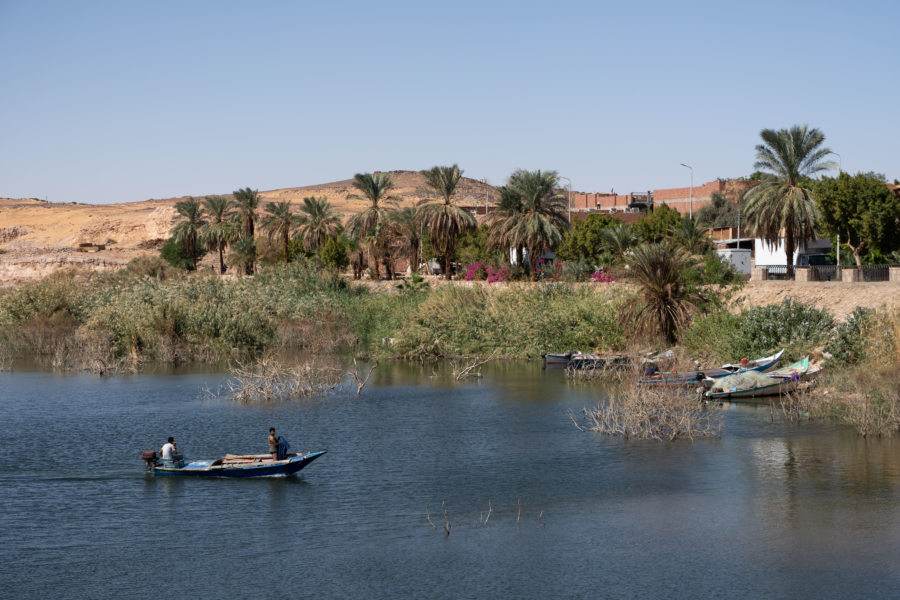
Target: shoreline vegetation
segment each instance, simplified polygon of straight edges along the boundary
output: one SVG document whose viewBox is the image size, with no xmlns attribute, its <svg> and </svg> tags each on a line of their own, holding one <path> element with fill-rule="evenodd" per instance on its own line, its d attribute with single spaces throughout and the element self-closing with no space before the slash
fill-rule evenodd
<svg viewBox="0 0 900 600">
<path fill-rule="evenodd" d="M 559 282 L 447 285 L 409 284 L 408 280 L 377 292 L 303 260 L 260 268 L 253 277 L 223 278 L 214 273 L 179 273 L 150 260 L 139 260 L 117 273 L 84 275 L 70 270 L 0 293 L 0 367 L 9 368 L 15 359 L 29 357 L 54 370 L 83 370 L 102 375 L 138 371 L 148 363 L 230 362 L 243 368 L 282 352 L 311 358 L 341 354 L 373 360 L 395 359 L 420 360 L 539 358 L 542 351 L 632 352 L 665 345 L 639 333 L 628 321 L 643 292 L 635 281 L 579 284 Z M 792 300 L 730 312 L 727 300 L 736 287 L 715 288 L 707 303 L 679 326 L 674 346 L 680 365 L 717 364 L 762 355 L 784 347 L 787 362 L 808 354 L 826 361 L 827 371 L 813 393 L 791 399 L 784 412 L 791 418 L 825 419 L 851 425 L 863 436 L 892 436 L 900 431 L 900 308 L 859 309 L 840 323 L 829 312 Z M 646 407 L 648 399 L 632 391 L 625 394 Z M 673 437 L 692 437 L 691 431 Z"/>
</svg>

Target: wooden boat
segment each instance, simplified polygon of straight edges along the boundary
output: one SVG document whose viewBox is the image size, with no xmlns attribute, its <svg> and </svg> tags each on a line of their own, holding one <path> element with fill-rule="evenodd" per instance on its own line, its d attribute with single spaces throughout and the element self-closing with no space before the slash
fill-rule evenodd
<svg viewBox="0 0 900 600">
<path fill-rule="evenodd" d="M 716 379 L 730 375 L 752 371 L 763 372 L 775 367 L 782 357 L 784 349 L 775 354 L 744 363 L 732 364 L 725 364 L 718 368 L 702 369 L 691 371 L 658 372 L 649 374 L 639 379 L 638 383 L 642 384 L 673 385 L 677 386 L 692 385 L 700 385 L 706 379 Z"/>
<path fill-rule="evenodd" d="M 626 355 L 607 355 L 591 353 L 576 353 L 571 358 L 567 368 L 581 369 L 629 368 L 632 363 L 632 358 Z"/>
<path fill-rule="evenodd" d="M 574 350 L 570 350 L 563 353 L 542 353 L 543 364 L 544 368 L 551 367 L 564 367 L 568 366 L 573 355 L 580 354 L 580 353 Z"/>
<path fill-rule="evenodd" d="M 723 378 L 715 382 L 710 390 L 705 393 L 706 397 L 711 400 L 730 400 L 782 395 L 797 390 L 802 384 L 810 382 L 819 374 L 820 370 L 809 370 L 809 361 L 808 357 L 786 367 L 778 372 L 783 376 L 757 373 L 753 374 L 743 373 Z"/>
<path fill-rule="evenodd" d="M 767 371 L 763 374 L 771 378 L 779 380 L 789 378 L 794 374 L 803 375 L 809 370 L 809 358 L 808 356 L 803 359 L 792 364 L 773 371 Z M 702 383 L 707 389 L 711 389 L 720 378 L 707 377 Z M 736 373 L 744 372 L 743 370 Z"/>
<path fill-rule="evenodd" d="M 251 477 L 294 474 L 316 459 L 325 454 L 326 450 L 303 453 L 287 454 L 283 460 L 273 460 L 271 454 L 236 455 L 226 454 L 223 458 L 186 461 L 178 455 L 171 461 L 159 459 L 156 452 L 142 452 L 142 458 L 146 462 L 148 471 L 157 475 L 172 476 L 217 477 Z"/>
</svg>

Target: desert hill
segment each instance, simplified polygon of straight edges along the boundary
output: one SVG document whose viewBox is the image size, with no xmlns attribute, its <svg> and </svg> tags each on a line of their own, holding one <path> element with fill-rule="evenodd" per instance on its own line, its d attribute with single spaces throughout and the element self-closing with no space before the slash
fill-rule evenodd
<svg viewBox="0 0 900 600">
<path fill-rule="evenodd" d="M 187 197 L 112 204 L 51 203 L 36 199 L 0 198 L 0 285 L 9 285 L 40 277 L 60 268 L 72 267 L 96 270 L 119 269 L 131 259 L 141 254 L 154 252 L 168 236 L 173 221 L 175 203 Z M 344 217 L 359 211 L 366 206 L 365 200 L 349 199 L 356 191 L 350 179 L 317 185 L 261 191 L 261 206 L 274 201 L 286 201 L 299 206 L 306 196 L 325 197 Z M 430 195 L 422 175 L 415 171 L 391 171 L 399 207 L 410 206 Z M 460 203 L 483 205 L 486 197 L 492 200 L 496 196 L 495 187 L 464 177 L 458 187 L 457 198 Z M 88 253 L 75 251 L 79 244 L 104 244 L 104 250 Z"/>
</svg>

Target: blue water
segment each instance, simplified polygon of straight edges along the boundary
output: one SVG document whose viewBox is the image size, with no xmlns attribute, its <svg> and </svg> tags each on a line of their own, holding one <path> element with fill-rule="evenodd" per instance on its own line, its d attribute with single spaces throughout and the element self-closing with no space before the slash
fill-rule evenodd
<svg viewBox="0 0 900 600">
<path fill-rule="evenodd" d="M 0 373 L 0 533 L 0 598 L 240 598 L 264 596 L 294 598 L 660 598 L 884 598 L 900 596 L 900 444 L 860 439 L 850 430 L 819 424 L 791 425 L 774 418 L 768 407 L 726 409 L 722 439 L 671 443 L 624 441 L 576 431 L 566 413 L 594 403 L 602 391 L 591 386 L 569 386 L 560 372 L 543 372 L 528 362 L 488 365 L 484 379 L 457 384 L 443 368 L 384 363 L 359 398 L 349 390 L 321 399 L 249 407 L 199 393 L 220 383 L 222 375 L 146 375 L 108 378 L 34 373 Z M 291 441 L 293 451 L 327 448 L 329 452 L 295 477 L 240 480 L 157 478 L 144 473 L 139 451 L 158 448 L 172 434 L 188 458 L 213 458 L 228 452 L 264 452 L 270 425 Z M 445 535 L 442 502 L 452 529 Z"/>
</svg>

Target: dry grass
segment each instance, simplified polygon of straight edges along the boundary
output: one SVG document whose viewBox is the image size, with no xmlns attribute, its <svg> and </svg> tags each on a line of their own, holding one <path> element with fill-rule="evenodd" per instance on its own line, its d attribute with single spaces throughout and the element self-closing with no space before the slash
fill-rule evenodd
<svg viewBox="0 0 900 600">
<path fill-rule="evenodd" d="M 720 436 L 722 417 L 717 411 L 706 409 L 696 395 L 658 386 L 637 385 L 634 372 L 619 372 L 610 374 L 616 376 L 610 397 L 593 408 L 583 408 L 579 416 L 570 412 L 570 417 L 577 428 L 582 431 L 589 431 L 631 439 L 644 439 L 673 441 L 677 439 L 690 439 Z"/>
<path fill-rule="evenodd" d="M 333 362 L 328 360 L 313 360 L 299 364 L 288 365 L 269 355 L 251 363 L 238 362 L 229 369 L 230 378 L 216 391 L 206 390 L 207 394 L 215 398 L 224 397 L 245 404 L 254 404 L 292 400 L 321 396 L 336 388 L 340 384 L 344 371 Z"/>
</svg>

